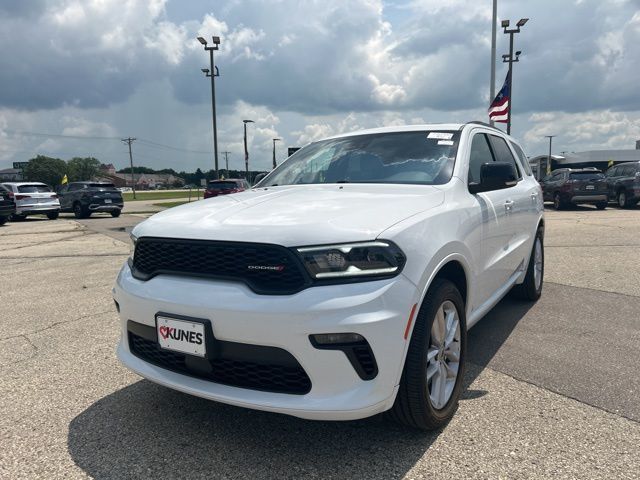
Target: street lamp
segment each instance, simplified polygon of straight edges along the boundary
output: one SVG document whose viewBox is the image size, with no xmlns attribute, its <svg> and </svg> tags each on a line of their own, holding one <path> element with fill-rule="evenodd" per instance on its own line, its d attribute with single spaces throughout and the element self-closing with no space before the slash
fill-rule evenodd
<svg viewBox="0 0 640 480">
<path fill-rule="evenodd" d="M 527 23 L 528 18 L 522 18 L 517 22 L 516 27 L 509 29 L 510 21 L 508 20 L 502 20 L 501 25 L 505 34 L 509 34 L 510 40 L 509 54 L 502 55 L 503 63 L 509 63 L 509 71 L 508 75 L 509 81 L 509 103 L 507 123 L 507 133 L 510 134 L 511 128 L 511 122 L 513 106 L 513 91 L 512 87 L 513 73 L 512 71 L 514 63 L 519 61 L 519 55 L 523 52 L 517 51 L 514 59 L 514 34 L 519 33 L 521 28 Z"/>
<path fill-rule="evenodd" d="M 246 177 L 247 181 L 250 181 L 249 176 L 249 156 L 247 144 L 247 123 L 256 123 L 252 120 L 245 120 L 247 119 L 243 120 L 244 128 L 244 141 L 245 159 Z"/>
<path fill-rule="evenodd" d="M 200 36 L 196 39 L 204 46 L 204 50 L 209 52 L 210 58 L 210 69 L 201 69 L 205 76 L 211 78 L 211 91 L 212 113 L 213 132 L 214 154 L 214 162 L 215 178 L 218 178 L 218 158 L 217 135 L 216 113 L 215 92 L 215 84 L 214 79 L 219 76 L 219 72 L 218 68 L 214 63 L 214 56 L 213 54 L 214 50 L 218 50 L 220 42 L 220 37 L 216 36 L 212 36 L 212 40 L 213 46 L 208 46 L 207 40 Z"/>
<path fill-rule="evenodd" d="M 273 169 L 275 169 L 277 165 L 276 162 L 276 157 L 275 142 L 283 140 L 280 138 L 273 138 Z"/>
<path fill-rule="evenodd" d="M 547 175 L 551 173 L 551 162 L 552 142 L 552 138 L 553 138 L 558 135 L 545 135 L 545 138 L 549 138 L 549 153 L 548 155 L 546 173 Z M 540 170 L 539 167 L 538 170 Z"/>
</svg>

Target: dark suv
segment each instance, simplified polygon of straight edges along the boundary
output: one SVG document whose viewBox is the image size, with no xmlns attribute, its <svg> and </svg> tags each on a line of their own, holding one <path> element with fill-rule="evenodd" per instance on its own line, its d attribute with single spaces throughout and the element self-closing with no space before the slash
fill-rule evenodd
<svg viewBox="0 0 640 480">
<path fill-rule="evenodd" d="M 552 173 L 540 181 L 543 191 L 543 197 L 545 201 L 552 201 L 555 209 L 559 210 L 565 208 L 570 205 L 585 204 L 593 204 L 599 209 L 605 209 L 607 205 L 607 183 L 605 177 L 600 170 L 593 168 L 576 169 L 566 168 L 562 168 L 553 171 Z"/>
<path fill-rule="evenodd" d="M 13 193 L 1 185 L 0 186 L 0 226 L 7 222 L 10 217 L 16 212 L 16 206 Z"/>
<path fill-rule="evenodd" d="M 609 199 L 616 201 L 619 207 L 624 208 L 630 208 L 636 205 L 640 200 L 640 161 L 623 163 L 613 166 L 607 170 L 605 174 L 608 188 Z"/>
<path fill-rule="evenodd" d="M 123 199 L 121 193 L 112 183 L 96 182 L 73 182 L 63 186 L 58 192 L 62 212 L 73 212 L 76 218 L 86 218 L 95 212 L 108 212 L 114 217 L 118 217 L 123 207 Z"/>
<path fill-rule="evenodd" d="M 226 179 L 224 180 L 215 180 L 208 182 L 207 188 L 204 193 L 204 199 L 233 193 L 241 192 L 250 188 L 250 187 L 247 181 L 243 179 Z"/>
</svg>

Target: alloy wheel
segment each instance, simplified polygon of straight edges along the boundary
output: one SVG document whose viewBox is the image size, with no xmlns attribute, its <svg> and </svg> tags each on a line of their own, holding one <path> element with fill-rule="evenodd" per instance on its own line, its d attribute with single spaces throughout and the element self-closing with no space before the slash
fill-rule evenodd
<svg viewBox="0 0 640 480">
<path fill-rule="evenodd" d="M 456 384 L 460 363 L 461 339 L 459 314 L 453 302 L 447 300 L 442 303 L 438 309 L 431 328 L 430 343 L 427 353 L 427 382 L 430 401 L 434 409 L 438 410 L 444 408 L 450 399 Z"/>
<path fill-rule="evenodd" d="M 542 280 L 543 264 L 543 260 L 542 247 L 541 242 L 539 237 L 536 237 L 535 243 L 534 256 L 534 283 L 536 290 L 540 290 Z"/>
</svg>

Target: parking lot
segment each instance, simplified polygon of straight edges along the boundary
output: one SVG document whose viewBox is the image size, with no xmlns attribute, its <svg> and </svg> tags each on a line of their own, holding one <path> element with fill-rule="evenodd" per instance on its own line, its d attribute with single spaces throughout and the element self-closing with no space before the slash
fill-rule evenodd
<svg viewBox="0 0 640 480">
<path fill-rule="evenodd" d="M 542 298 L 534 305 L 506 298 L 470 331 L 466 388 L 458 413 L 443 431 L 426 434 L 402 429 L 381 416 L 347 423 L 314 422 L 209 402 L 152 384 L 122 367 L 114 356 L 120 332 L 111 294 L 114 278 L 129 252 L 127 229 L 145 217 L 126 214 L 117 219 L 97 216 L 79 223 L 65 214 L 56 221 L 30 219 L 0 227 L 0 258 L 2 262 L 0 363 L 0 478 L 381 478 L 640 478 L 640 209 L 627 210 L 583 208 L 558 212 L 547 210 L 545 284 Z"/>
</svg>

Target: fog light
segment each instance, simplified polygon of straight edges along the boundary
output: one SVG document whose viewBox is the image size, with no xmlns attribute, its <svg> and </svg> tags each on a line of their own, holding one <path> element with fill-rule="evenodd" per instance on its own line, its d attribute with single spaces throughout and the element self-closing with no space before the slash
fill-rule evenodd
<svg viewBox="0 0 640 480">
<path fill-rule="evenodd" d="M 330 333 L 328 334 L 319 334 L 311 335 L 312 342 L 318 345 L 325 345 L 348 344 L 359 343 L 364 341 L 364 337 L 356 333 Z"/>
</svg>

